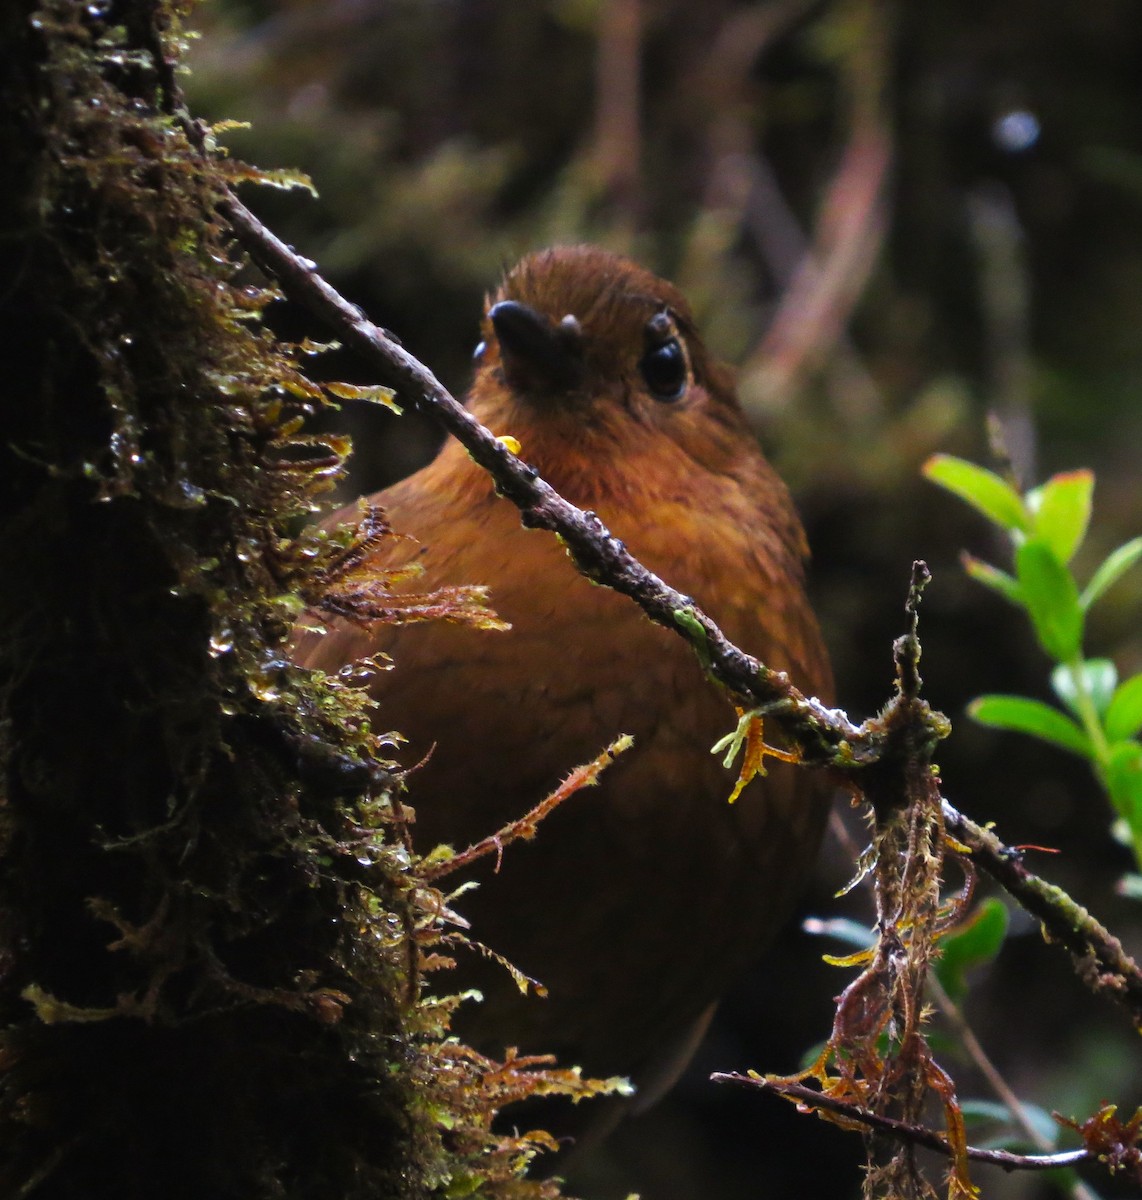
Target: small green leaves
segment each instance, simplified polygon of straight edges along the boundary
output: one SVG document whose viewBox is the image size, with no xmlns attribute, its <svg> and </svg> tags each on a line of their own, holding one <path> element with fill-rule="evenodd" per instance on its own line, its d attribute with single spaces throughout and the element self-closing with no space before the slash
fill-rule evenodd
<svg viewBox="0 0 1142 1200">
<path fill-rule="evenodd" d="M 960 497 L 1005 530 L 1039 537 L 1062 564 L 1068 563 L 1084 539 L 1090 519 L 1094 482 L 1093 472 L 1084 469 L 1058 474 L 1023 497 L 1007 482 L 994 472 L 953 456 L 940 454 L 930 457 L 922 469 L 926 477 Z"/>
<path fill-rule="evenodd" d="M 969 575 L 1027 612 L 1039 644 L 1055 663 L 1051 684 L 1067 712 L 1029 698 L 998 694 L 979 697 L 969 707 L 969 713 L 983 724 L 1031 735 L 1088 759 L 1128 832 L 1137 860 L 1142 864 L 1142 746 L 1137 739 L 1142 730 L 1142 673 L 1119 684 L 1116 667 L 1109 658 L 1084 658 L 1083 647 L 1086 611 L 1142 557 L 1142 536 L 1126 542 L 1101 562 L 1082 591 L 1068 565 L 1084 541 L 1091 518 L 1094 476 L 1088 469 L 1060 473 L 1022 497 L 998 475 L 951 456 L 937 455 L 924 464 L 924 475 L 971 504 L 1007 533 L 1013 547 L 1014 575 L 966 554 L 963 563 Z"/>
<path fill-rule="evenodd" d="M 1069 561 L 1085 537 L 1091 514 L 1094 479 L 1093 473 L 1087 469 L 1054 475 L 1047 483 L 1027 494 L 1025 502 L 1033 517 L 1035 533 L 1046 542 L 1057 559 L 1064 564 Z"/>
<path fill-rule="evenodd" d="M 1092 752 L 1091 740 L 1079 725 L 1057 709 L 1040 701 L 1020 696 L 991 694 L 979 697 L 968 706 L 968 713 L 980 723 L 993 727 L 1026 733 L 1088 758 Z"/>
<path fill-rule="evenodd" d="M 1102 772 L 1113 803 L 1119 814 L 1130 826 L 1135 844 L 1142 842 L 1142 743 L 1134 741 L 1121 741 L 1110 747 Z"/>
<path fill-rule="evenodd" d="M 1018 581 L 1007 573 L 965 552 L 961 556 L 961 562 L 969 576 L 1000 594 L 1011 603 L 1020 605 L 1022 600 Z"/>
<path fill-rule="evenodd" d="M 1108 738 L 1113 741 L 1125 740 L 1136 737 L 1142 730 L 1142 672 L 1125 681 L 1117 687 L 1105 710 L 1105 730 Z"/>
<path fill-rule="evenodd" d="M 1106 658 L 1085 660 L 1076 667 L 1061 663 L 1051 674 L 1052 689 L 1069 710 L 1081 719 L 1084 708 L 1084 697 L 1088 697 L 1098 715 L 1106 712 L 1117 683 L 1117 672 L 1113 662 Z"/>
<path fill-rule="evenodd" d="M 979 905 L 968 921 L 940 940 L 940 956 L 935 963 L 935 973 L 950 998 L 959 1003 L 967 993 L 966 971 L 993 960 L 1001 949 L 1008 927 L 1008 910 L 998 898 L 990 898 Z"/>
<path fill-rule="evenodd" d="M 988 1125 L 1008 1126 L 1013 1115 L 1007 1104 L 979 1099 L 964 1099 L 960 1104 L 969 1131 L 982 1130 Z M 1030 1123 L 1042 1140 L 1040 1149 L 1057 1146 L 1061 1128 L 1048 1111 L 1040 1106 L 1021 1100 L 1019 1107 L 1022 1118 Z M 1021 1130 L 1009 1135 L 990 1136 L 987 1140 L 988 1145 L 1015 1150 L 1027 1148 L 1026 1134 Z"/>
<path fill-rule="evenodd" d="M 1097 569 L 1081 595 L 1080 602 L 1084 612 L 1128 570 L 1142 557 L 1142 537 L 1137 537 L 1126 543 L 1110 554 Z"/>
<path fill-rule="evenodd" d="M 1016 572 L 1022 601 L 1030 616 L 1037 636 L 1044 650 L 1057 661 L 1071 661 L 1080 650 L 1083 629 L 1083 612 L 1080 606 L 1077 587 L 1070 573 L 1045 541 L 1037 537 L 1024 542 L 1016 551 Z"/>
<path fill-rule="evenodd" d="M 937 454 L 928 459 L 922 469 L 923 474 L 932 481 L 952 492 L 976 508 L 995 523 L 1009 530 L 1030 531 L 1031 521 L 1023 500 L 1011 486 L 996 474 L 960 458 L 944 454 Z"/>
</svg>

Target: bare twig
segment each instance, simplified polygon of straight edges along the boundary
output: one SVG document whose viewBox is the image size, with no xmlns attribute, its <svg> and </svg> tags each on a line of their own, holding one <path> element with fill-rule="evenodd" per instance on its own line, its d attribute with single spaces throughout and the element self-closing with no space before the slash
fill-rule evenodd
<svg viewBox="0 0 1142 1200">
<path fill-rule="evenodd" d="M 702 208 L 720 214 L 727 231 L 740 229 L 754 242 L 777 289 L 784 294 L 774 322 L 779 329 L 803 322 L 804 293 L 791 291 L 794 283 L 824 287 L 831 273 L 822 264 L 822 254 L 830 250 L 830 244 L 812 245 L 757 146 L 756 116 L 761 99 L 755 72 L 758 60 L 767 48 L 811 14 L 814 0 L 774 0 L 765 4 L 733 8 L 686 78 L 684 92 L 693 99 L 694 112 L 710 114 L 706 135 L 707 179 Z M 848 310 L 836 314 L 837 334 L 823 367 L 830 396 L 843 419 L 856 422 L 879 410 L 882 404 L 878 389 L 846 331 Z M 786 385 L 801 374 L 802 356 L 779 379 L 760 374 L 766 406 L 787 405 L 796 390 Z M 846 291 L 849 310 L 860 294 L 863 275 L 875 257 L 874 239 L 864 239 L 869 258 Z M 820 350 L 823 343 L 806 338 L 803 346 Z M 862 122 L 867 106 L 850 106 Z M 784 315 L 792 304 L 799 310 L 792 318 Z M 810 311 L 820 311 L 815 299 L 805 306 Z M 854 74 L 851 65 L 841 74 L 844 79 Z M 882 56 L 881 48 L 873 45 L 872 57 Z M 742 393 L 748 408 L 749 388 Z"/>
<path fill-rule="evenodd" d="M 732 8 L 725 16 L 720 27 L 708 44 L 695 46 L 700 56 L 685 80 L 685 93 L 715 117 L 715 126 L 726 116 L 736 120 L 736 113 L 749 104 L 754 83 L 752 77 L 759 56 L 770 46 L 787 33 L 811 11 L 816 0 L 773 0 L 767 4 Z"/>
<path fill-rule="evenodd" d="M 741 190 L 744 194 L 741 221 L 743 229 L 757 247 L 778 287 L 786 293 L 801 270 L 821 273 L 817 254 L 784 196 L 772 168 L 757 151 L 736 155 L 732 168 L 741 174 Z M 839 416 L 851 424 L 857 424 L 884 409 L 884 400 L 879 387 L 848 332 L 846 319 L 839 332 L 824 370 L 831 400 Z M 780 393 L 771 389 L 766 398 L 771 403 L 792 404 L 796 393 L 790 390 Z M 859 299 L 859 292 L 852 291 L 852 301 Z"/>
<path fill-rule="evenodd" d="M 714 1081 L 734 1083 L 772 1092 L 794 1101 L 801 1107 L 827 1112 L 834 1117 L 881 1132 L 904 1142 L 924 1147 L 951 1157 L 953 1152 L 944 1136 L 931 1129 L 877 1114 L 864 1107 L 830 1097 L 802 1084 L 768 1078 L 754 1074 L 718 1073 L 711 1076 Z M 1043 1155 L 1022 1155 L 1007 1151 L 968 1147 L 966 1155 L 973 1160 L 999 1166 L 1008 1171 L 1021 1170 L 1052 1170 L 1076 1165 L 1091 1158 L 1086 1148 Z"/>
<path fill-rule="evenodd" d="M 494 834 L 443 860 L 423 862 L 418 869 L 420 880 L 431 882 L 492 853 L 496 853 L 498 872 L 504 847 L 517 840 L 533 838 L 540 822 L 572 795 L 584 787 L 595 785 L 601 772 L 634 743 L 633 739 L 625 735 L 615 741 L 590 762 L 575 768 L 561 784 L 523 816 L 507 824 Z"/>
</svg>

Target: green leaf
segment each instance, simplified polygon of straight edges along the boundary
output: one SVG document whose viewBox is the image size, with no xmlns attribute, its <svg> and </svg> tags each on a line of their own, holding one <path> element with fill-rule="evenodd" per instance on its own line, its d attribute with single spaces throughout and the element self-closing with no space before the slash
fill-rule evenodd
<svg viewBox="0 0 1142 1200">
<path fill-rule="evenodd" d="M 938 454 L 930 457 L 922 467 L 922 472 L 928 479 L 956 495 L 977 509 L 995 523 L 1006 529 L 1030 533 L 1031 525 L 1030 517 L 1018 492 L 996 474 L 965 460 L 945 454 Z"/>
<path fill-rule="evenodd" d="M 1083 628 L 1083 616 L 1074 579 L 1045 542 L 1038 538 L 1031 538 L 1016 550 L 1016 572 L 1020 585 L 1022 600 L 1030 616 L 1040 643 L 1046 652 L 1058 662 L 1072 661 L 1080 651 Z"/>
<path fill-rule="evenodd" d="M 1129 826 L 1136 847 L 1142 842 L 1142 744 L 1135 741 L 1116 742 L 1110 747 L 1103 773 L 1107 788 L 1115 808 Z"/>
<path fill-rule="evenodd" d="M 1084 590 L 1080 599 L 1081 608 L 1085 611 L 1127 571 L 1142 557 L 1142 537 L 1137 537 L 1121 546 L 1110 554 L 1097 569 Z"/>
<path fill-rule="evenodd" d="M 1022 601 L 1018 581 L 1007 573 L 976 557 L 965 552 L 961 556 L 962 565 L 970 577 L 997 592 L 1010 602 L 1021 605 Z"/>
<path fill-rule="evenodd" d="M 860 950 L 867 949 L 875 944 L 875 934 L 868 926 L 847 918 L 826 918 L 808 917 L 802 922 L 802 927 L 805 932 L 815 936 L 822 936 L 834 938 L 851 947 Z"/>
<path fill-rule="evenodd" d="M 1091 743 L 1082 728 L 1059 710 L 1037 700 L 1017 696 L 992 694 L 979 697 L 968 706 L 968 714 L 981 723 L 992 727 L 1022 732 L 1049 742 L 1089 759 L 1093 756 Z"/>
<path fill-rule="evenodd" d="M 1142 729 L 1142 672 L 1118 685 L 1106 710 L 1104 720 L 1107 737 L 1112 741 L 1126 740 L 1135 737 Z"/>
<path fill-rule="evenodd" d="M 960 1101 L 960 1110 L 969 1129 L 978 1129 L 988 1123 L 1003 1124 L 1011 1127 L 1015 1122 L 1010 1109 L 996 1100 L 982 1100 L 973 1098 Z M 1059 1125 L 1047 1110 L 1021 1100 L 1020 1107 L 1022 1113 L 1048 1145 L 1053 1146 L 1059 1143 Z M 1003 1146 L 1010 1148 L 1012 1144 L 1025 1145 L 1028 1137 L 1021 1131 L 1016 1134 L 1012 1134 L 1006 1138 L 989 1138 L 986 1145 L 996 1148 Z"/>
<path fill-rule="evenodd" d="M 1013 1115 L 1007 1106 L 999 1102 L 971 1098 L 961 1101 L 960 1108 L 969 1129 L 976 1129 L 988 1122 L 1010 1125 L 1014 1124 Z M 1046 1143 L 1052 1146 L 1057 1145 L 1060 1128 L 1047 1110 L 1022 1100 L 1020 1106 L 1024 1117 L 1029 1120 Z M 1011 1148 L 1012 1144 L 1025 1145 L 1027 1136 L 1021 1132 L 1005 1138 L 988 1139 L 987 1145 L 997 1148 L 1003 1146 Z"/>
<path fill-rule="evenodd" d="M 982 902 L 967 923 L 940 940 L 940 956 L 935 963 L 936 975 L 950 997 L 958 1003 L 968 991 L 966 972 L 995 958 L 1003 943 L 1008 926 L 1008 913 L 1005 905 L 998 899 L 992 898 Z"/>
<path fill-rule="evenodd" d="M 975 1128 L 986 1122 L 1003 1123 L 1009 1123 L 1012 1119 L 1011 1113 L 1007 1106 L 999 1102 L 969 1098 L 961 1101 L 960 1106 L 961 1112 L 969 1128 Z"/>
<path fill-rule="evenodd" d="M 1042 486 L 1027 495 L 1026 504 L 1032 515 L 1034 532 L 1047 543 L 1061 563 L 1068 563 L 1084 538 L 1090 521 L 1094 483 L 1094 476 L 1091 471 L 1083 469 L 1055 475 Z"/>
<path fill-rule="evenodd" d="M 1080 664 L 1081 683 L 1092 700 L 1095 710 L 1101 715 L 1106 713 L 1117 684 L 1117 673 L 1114 663 L 1108 659 L 1088 659 Z M 1061 664 L 1052 671 L 1051 681 L 1053 689 L 1062 702 L 1074 713 L 1081 718 L 1082 714 L 1075 677 L 1069 665 Z"/>
<path fill-rule="evenodd" d="M 807 1048 L 800 1057 L 799 1064 L 799 1068 L 804 1071 L 808 1072 L 821 1057 L 827 1047 L 827 1043 L 822 1041 Z"/>
<path fill-rule="evenodd" d="M 1134 900 L 1142 900 L 1142 874 L 1134 873 L 1127 873 L 1117 883 L 1116 890 L 1119 894 Z"/>
</svg>

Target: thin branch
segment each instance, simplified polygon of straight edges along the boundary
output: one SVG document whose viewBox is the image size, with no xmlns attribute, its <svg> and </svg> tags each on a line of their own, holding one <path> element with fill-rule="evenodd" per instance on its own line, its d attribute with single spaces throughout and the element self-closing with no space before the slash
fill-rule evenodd
<svg viewBox="0 0 1142 1200">
<path fill-rule="evenodd" d="M 931 571 L 923 560 L 915 560 L 913 564 L 909 592 L 904 609 L 909 619 L 908 633 L 895 641 L 893 649 L 897 672 L 898 686 L 901 696 L 911 700 L 918 700 L 922 685 L 919 669 L 921 647 L 918 634 L 919 606 L 923 591 L 931 580 Z"/>
<path fill-rule="evenodd" d="M 710 674 L 746 706 L 779 717 L 784 731 L 797 745 L 804 760 L 814 764 L 874 761 L 879 738 L 871 726 L 856 727 L 840 712 L 802 694 L 783 672 L 772 671 L 734 645 L 694 601 L 663 582 L 634 558 L 598 517 L 569 503 L 539 476 L 535 468 L 516 456 L 458 402 L 425 366 L 371 323 L 320 276 L 313 263 L 300 257 L 261 223 L 237 198 L 227 198 L 219 207 L 252 258 L 278 281 L 285 294 L 336 330 L 340 340 L 360 352 L 378 372 L 384 382 L 411 398 L 464 445 L 473 459 L 493 477 L 498 491 L 520 508 L 523 525 L 559 533 L 583 575 L 632 598 L 652 620 L 687 639 Z"/>
<path fill-rule="evenodd" d="M 943 800 L 945 826 L 948 834 L 966 847 L 973 861 L 1006 889 L 1023 908 L 1041 921 L 1046 937 L 1064 946 L 1072 955 L 1079 976 L 1090 990 L 1113 1000 L 1127 1008 L 1137 1029 L 1142 1029 L 1142 972 L 1117 939 L 1087 910 L 1077 903 L 1060 888 L 1035 875 L 1024 866 L 1022 852 L 1004 844 L 989 830 L 978 825 Z"/>
<path fill-rule="evenodd" d="M 475 461 L 490 473 L 499 492 L 519 507 L 523 524 L 558 533 L 581 571 L 589 578 L 632 598 L 654 622 L 687 639 L 710 675 L 724 685 L 742 705 L 779 718 L 784 732 L 809 765 L 826 765 L 855 782 L 866 767 L 880 763 L 890 734 L 879 717 L 857 727 L 841 712 L 803 695 L 783 673 L 772 671 L 734 645 L 689 598 L 670 587 L 632 557 L 597 516 L 572 506 L 462 407 L 424 365 L 372 324 L 317 273 L 315 265 L 292 251 L 234 197 L 226 197 L 219 208 L 252 258 L 277 280 L 286 296 L 306 307 L 372 364 L 382 381 L 397 388 L 461 442 Z M 1117 940 L 1065 893 L 1026 871 L 1020 855 L 943 801 L 946 830 L 969 851 L 974 861 L 1042 921 L 1049 936 L 1065 945 L 1078 960 L 1081 976 L 1091 989 L 1119 1001 L 1142 1028 L 1142 973 Z"/>
<path fill-rule="evenodd" d="M 418 875 L 422 881 L 431 882 L 492 853 L 497 855 L 496 869 L 498 873 L 504 847 L 515 841 L 531 839 L 535 836 L 539 823 L 566 800 L 582 788 L 596 784 L 602 771 L 633 744 L 633 739 L 624 734 L 589 763 L 576 767 L 561 784 L 523 816 L 507 824 L 495 833 L 440 861 L 426 861 L 419 866 Z"/>
<path fill-rule="evenodd" d="M 740 189 L 744 194 L 741 210 L 741 226 L 761 255 L 779 290 L 787 295 L 800 269 L 821 273 L 816 253 L 784 195 L 772 167 L 753 147 L 734 156 L 727 168 L 741 175 Z M 885 402 L 880 388 L 848 332 L 847 318 L 822 369 L 831 400 L 838 414 L 847 424 L 855 425 L 885 410 Z M 771 390 L 765 394 L 766 404 L 788 406 L 794 402 L 796 390 L 780 392 Z M 854 306 L 862 293 L 855 293 L 852 301 Z"/>
<path fill-rule="evenodd" d="M 827 1112 L 846 1121 L 862 1125 L 904 1142 L 924 1147 L 951 1157 L 952 1151 L 943 1135 L 927 1128 L 877 1114 L 861 1106 L 833 1098 L 805 1085 L 738 1073 L 717 1073 L 710 1076 L 714 1081 L 734 1083 L 772 1092 L 797 1102 L 799 1106 Z M 968 1146 L 967 1151 L 968 1158 L 1001 1167 L 1007 1171 L 1024 1170 L 1052 1170 L 1076 1165 L 1090 1159 L 1091 1155 L 1085 1148 L 1045 1155 L 1023 1155 L 1007 1151 L 986 1149 Z"/>
</svg>

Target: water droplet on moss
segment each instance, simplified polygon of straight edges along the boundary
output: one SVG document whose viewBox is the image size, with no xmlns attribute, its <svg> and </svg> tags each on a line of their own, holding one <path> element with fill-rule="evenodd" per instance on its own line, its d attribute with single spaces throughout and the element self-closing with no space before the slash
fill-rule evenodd
<svg viewBox="0 0 1142 1200">
<path fill-rule="evenodd" d="M 232 650 L 234 642 L 232 629 L 228 627 L 223 627 L 209 638 L 209 648 L 212 656 L 217 657 Z"/>
<path fill-rule="evenodd" d="M 339 669 L 337 673 L 340 680 L 348 686 L 363 687 L 374 679 L 378 670 L 377 665 L 367 660 L 347 664 Z"/>
<path fill-rule="evenodd" d="M 207 497 L 203 489 L 184 479 L 178 481 L 177 490 L 179 505 L 183 507 L 197 507 L 206 504 Z"/>
</svg>

